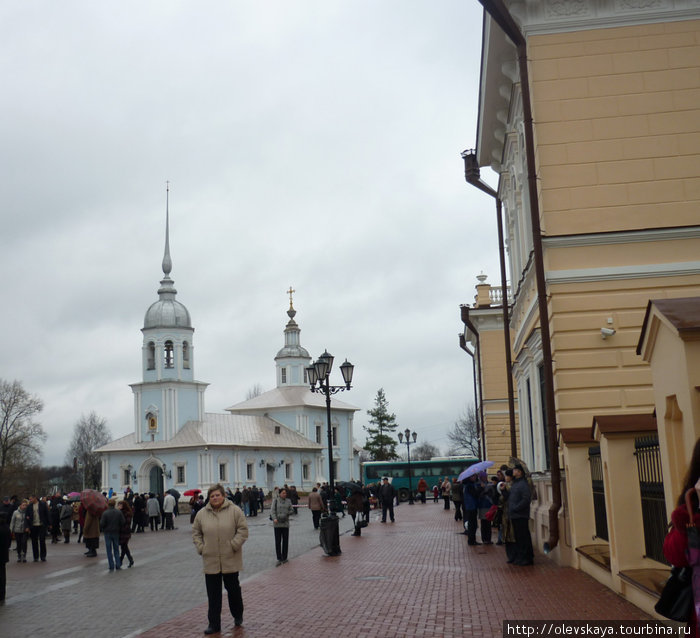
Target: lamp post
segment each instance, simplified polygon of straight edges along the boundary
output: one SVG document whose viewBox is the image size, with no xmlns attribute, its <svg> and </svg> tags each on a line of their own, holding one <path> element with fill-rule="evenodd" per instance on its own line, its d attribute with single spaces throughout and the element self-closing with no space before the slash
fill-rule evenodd
<svg viewBox="0 0 700 638">
<path fill-rule="evenodd" d="M 311 391 L 323 393 L 326 398 L 329 477 L 329 484 L 332 498 L 334 491 L 333 445 L 331 421 L 331 394 L 351 389 L 351 383 L 354 370 L 354 366 L 346 360 L 340 367 L 345 386 L 331 386 L 329 381 L 334 359 L 326 350 L 313 365 L 306 368 Z"/>
<path fill-rule="evenodd" d="M 407 428 L 404 433 L 398 432 L 399 443 L 404 443 L 403 439 L 405 438 L 405 443 L 407 447 L 408 472 L 409 488 L 409 497 L 408 501 L 409 505 L 414 505 L 414 500 L 412 486 L 410 458 L 410 445 L 416 442 L 417 436 L 416 432 L 411 433 L 410 429 Z"/>
</svg>

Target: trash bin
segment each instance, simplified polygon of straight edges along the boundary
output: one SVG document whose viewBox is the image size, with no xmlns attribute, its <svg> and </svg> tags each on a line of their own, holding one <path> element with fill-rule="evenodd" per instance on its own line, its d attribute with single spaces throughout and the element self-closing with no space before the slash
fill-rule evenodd
<svg viewBox="0 0 700 638">
<path fill-rule="evenodd" d="M 339 518 L 334 514 L 329 515 L 322 515 L 320 522 L 320 530 L 319 534 L 321 547 L 327 556 L 335 556 L 341 554 L 339 535 Z"/>
</svg>

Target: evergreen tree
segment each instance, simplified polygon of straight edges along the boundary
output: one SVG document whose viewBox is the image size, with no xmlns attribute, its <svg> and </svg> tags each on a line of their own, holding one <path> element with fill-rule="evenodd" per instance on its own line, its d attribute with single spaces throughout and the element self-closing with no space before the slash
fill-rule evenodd
<svg viewBox="0 0 700 638">
<path fill-rule="evenodd" d="M 383 388 L 379 388 L 375 401 L 375 407 L 367 412 L 370 417 L 368 426 L 363 426 L 368 435 L 364 448 L 369 451 L 373 460 L 391 460 L 399 458 L 396 452 L 396 441 L 391 436 L 398 427 L 395 414 L 390 414 L 388 410 L 388 403 Z"/>
</svg>

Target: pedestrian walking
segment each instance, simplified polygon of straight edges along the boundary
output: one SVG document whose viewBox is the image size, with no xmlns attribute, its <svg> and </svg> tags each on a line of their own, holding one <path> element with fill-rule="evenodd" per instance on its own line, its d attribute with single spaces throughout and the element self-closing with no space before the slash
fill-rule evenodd
<svg viewBox="0 0 700 638">
<path fill-rule="evenodd" d="M 99 546 L 99 518 L 86 509 L 85 512 L 85 521 L 83 529 L 83 537 L 88 551 L 84 553 L 86 557 L 96 557 Z"/>
<path fill-rule="evenodd" d="M 389 482 L 388 477 L 383 477 L 381 486 L 379 487 L 378 494 L 381 501 L 382 509 L 382 523 L 386 523 L 387 514 L 389 514 L 391 523 L 395 522 L 393 505 L 396 494 L 396 490 Z"/>
<path fill-rule="evenodd" d="M 323 500 L 319 492 L 317 487 L 313 487 L 311 492 L 308 497 L 308 506 L 312 514 L 312 518 L 314 529 L 319 529 L 320 520 L 321 514 L 324 509 Z"/>
<path fill-rule="evenodd" d="M 361 536 L 362 524 L 364 520 L 364 513 L 363 496 L 361 491 L 359 490 L 353 492 L 347 499 L 347 506 L 348 514 L 353 518 L 354 528 L 353 536 Z"/>
<path fill-rule="evenodd" d="M 417 488 L 418 494 L 422 504 L 426 504 L 426 493 L 428 489 L 428 485 L 425 479 L 421 477 L 418 482 Z"/>
<path fill-rule="evenodd" d="M 0 602 L 4 602 L 6 597 L 6 565 L 9 561 L 9 555 L 12 537 L 7 520 L 7 512 L 4 511 L 0 513 Z"/>
<path fill-rule="evenodd" d="M 270 513 L 274 527 L 275 545 L 277 560 L 277 566 L 287 562 L 289 535 L 289 518 L 293 513 L 293 506 L 288 498 L 287 489 L 281 489 L 277 498 L 273 501 Z"/>
<path fill-rule="evenodd" d="M 459 521 L 463 519 L 463 498 L 462 487 L 455 476 L 451 487 L 450 496 L 455 508 L 455 521 Z"/>
<path fill-rule="evenodd" d="M 174 516 L 174 512 L 176 507 L 176 500 L 173 494 L 167 493 L 164 498 L 163 506 L 163 510 L 164 524 L 166 530 L 174 530 L 174 524 L 173 520 Z"/>
<path fill-rule="evenodd" d="M 125 523 L 122 527 L 119 534 L 120 562 L 122 565 L 125 555 L 129 562 L 128 567 L 131 568 L 133 566 L 134 562 L 128 545 L 131 537 L 131 527 L 133 516 L 133 510 L 127 499 L 119 502 L 117 506 L 124 516 Z"/>
<path fill-rule="evenodd" d="M 450 507 L 450 499 L 451 485 L 449 477 L 445 477 L 441 485 L 441 492 L 444 504 L 444 509 L 449 511 Z"/>
<path fill-rule="evenodd" d="M 228 594 L 229 608 L 236 626 L 242 626 L 244 608 L 238 574 L 243 568 L 242 547 L 248 536 L 248 528 L 244 512 L 226 498 L 224 488 L 218 484 L 208 488 L 208 504 L 198 512 L 193 525 L 193 541 L 198 552 L 202 557 L 208 601 L 208 626 L 203 632 L 208 635 L 220 632 L 221 628 L 222 593 L 222 582 Z"/>
<path fill-rule="evenodd" d="M 121 510 L 116 508 L 117 498 L 113 496 L 108 503 L 108 509 L 104 511 L 100 519 L 100 528 L 104 535 L 109 568 L 109 571 L 120 570 L 121 566 L 120 552 L 119 543 L 120 533 L 126 522 Z"/>
<path fill-rule="evenodd" d="M 146 509 L 149 521 L 151 531 L 158 531 L 159 522 L 160 520 L 161 510 L 159 502 L 153 493 L 150 493 L 146 505 Z"/>
<path fill-rule="evenodd" d="M 49 512 L 46 502 L 39 500 L 36 495 L 31 495 L 29 499 L 30 503 L 26 510 L 25 519 L 25 528 L 30 535 L 32 545 L 33 559 L 36 563 L 40 558 L 42 562 L 46 562 L 46 537 L 47 529 L 50 529 Z"/>
<path fill-rule="evenodd" d="M 18 509 L 13 512 L 10 524 L 10 529 L 15 538 L 17 557 L 17 562 L 26 562 L 27 540 L 27 536 L 25 519 L 26 509 L 29 503 L 27 499 L 23 500 Z"/>
<path fill-rule="evenodd" d="M 518 464 L 513 469 L 513 482 L 511 486 L 508 500 L 509 516 L 512 525 L 515 538 L 515 557 L 512 563 L 519 566 L 532 565 L 534 560 L 534 554 L 529 526 L 531 492 L 522 466 Z"/>
<path fill-rule="evenodd" d="M 70 543 L 70 538 L 73 512 L 71 503 L 65 502 L 61 508 L 59 520 L 60 526 L 64 539 L 64 543 Z"/>
</svg>

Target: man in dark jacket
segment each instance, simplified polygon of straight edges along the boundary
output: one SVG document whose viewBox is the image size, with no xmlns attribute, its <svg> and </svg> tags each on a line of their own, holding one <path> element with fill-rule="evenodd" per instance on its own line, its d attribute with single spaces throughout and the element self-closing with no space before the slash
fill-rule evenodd
<svg viewBox="0 0 700 638">
<path fill-rule="evenodd" d="M 25 526 L 29 533 L 31 538 L 33 559 L 36 563 L 40 558 L 43 563 L 46 561 L 46 536 L 47 530 L 51 528 L 48 506 L 44 501 L 39 501 L 36 495 L 30 495 L 30 503 L 26 510 L 25 517 Z"/>
<path fill-rule="evenodd" d="M 383 477 L 382 484 L 379 488 L 378 493 L 378 497 L 380 498 L 382 506 L 382 523 L 386 523 L 387 512 L 388 512 L 392 523 L 395 522 L 393 504 L 396 494 L 396 490 L 389 482 L 388 477 Z"/>
<path fill-rule="evenodd" d="M 468 537 L 468 545 L 474 546 L 479 544 L 476 539 L 478 523 L 478 504 L 481 493 L 481 487 L 478 482 L 478 476 L 473 474 L 463 481 L 463 498 L 464 520 L 466 528 L 465 533 Z M 459 487 L 453 486 L 453 490 Z"/>
<path fill-rule="evenodd" d="M 6 597 L 6 565 L 9 561 L 9 552 L 11 544 L 11 533 L 5 511 L 0 512 L 0 602 L 4 601 Z"/>
<path fill-rule="evenodd" d="M 118 499 L 114 497 L 108 501 L 108 509 L 101 516 L 99 526 L 104 535 L 109 567 L 109 571 L 120 570 L 121 566 L 119 542 L 120 532 L 126 523 L 125 518 L 121 510 L 115 508 Z"/>
<path fill-rule="evenodd" d="M 529 527 L 529 522 L 531 495 L 529 486 L 525 477 L 524 470 L 521 465 L 516 465 L 513 469 L 513 481 L 508 499 L 508 515 L 510 519 L 515 537 L 515 552 L 513 564 L 523 566 L 533 564 L 534 554 Z"/>
</svg>

